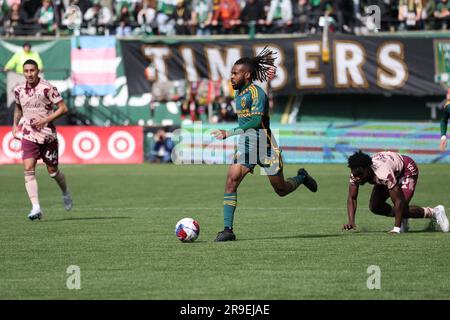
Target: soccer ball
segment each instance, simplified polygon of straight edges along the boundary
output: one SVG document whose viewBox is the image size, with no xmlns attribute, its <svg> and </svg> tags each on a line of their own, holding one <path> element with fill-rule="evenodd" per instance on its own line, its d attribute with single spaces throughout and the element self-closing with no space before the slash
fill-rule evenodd
<svg viewBox="0 0 450 320">
<path fill-rule="evenodd" d="M 180 241 L 185 242 L 191 242 L 195 241 L 198 237 L 200 232 L 200 228 L 198 222 L 195 220 L 191 218 L 184 218 L 177 222 L 175 229 L 175 234 Z"/>
</svg>

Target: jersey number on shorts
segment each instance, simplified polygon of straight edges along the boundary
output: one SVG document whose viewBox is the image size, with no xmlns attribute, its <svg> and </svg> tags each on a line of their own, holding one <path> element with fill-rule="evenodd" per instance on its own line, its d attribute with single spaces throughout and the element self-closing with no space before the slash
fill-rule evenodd
<svg viewBox="0 0 450 320">
<path fill-rule="evenodd" d="M 55 151 L 52 153 L 49 152 L 51 151 L 47 151 L 45 155 L 46 159 L 50 161 L 54 161 L 52 160 L 56 159 L 57 155 L 56 151 Z"/>
</svg>

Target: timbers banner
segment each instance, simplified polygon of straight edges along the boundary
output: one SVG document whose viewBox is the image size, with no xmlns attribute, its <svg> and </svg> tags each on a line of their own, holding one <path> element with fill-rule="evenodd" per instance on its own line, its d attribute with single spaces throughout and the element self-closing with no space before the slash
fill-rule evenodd
<svg viewBox="0 0 450 320">
<path fill-rule="evenodd" d="M 57 128 L 59 145 L 59 162 L 66 164 L 118 164 L 143 163 L 143 128 L 138 126 L 116 127 L 74 126 L 61 126 Z M 7 164 L 22 163 L 22 158 L 21 145 L 20 140 L 15 139 L 12 135 L 11 127 L 0 127 L 0 164 Z"/>
<path fill-rule="evenodd" d="M 277 38 L 277 39 L 223 39 L 211 41 L 185 40 L 167 43 L 147 42 L 140 40 L 122 40 L 121 44 L 129 94 L 141 94 L 151 92 L 152 83 L 180 80 L 195 82 L 205 78 L 215 81 L 229 79 L 232 66 L 240 57 L 256 55 L 266 46 L 277 52 L 277 77 L 271 81 L 272 92 L 276 95 L 292 94 L 294 92 L 312 94 L 396 94 L 420 96 L 445 95 L 445 90 L 436 74 L 440 72 L 435 58 L 436 46 L 433 38 L 333 35 L 328 42 L 330 57 L 328 62 L 322 61 L 322 39 L 318 36 Z"/>
</svg>

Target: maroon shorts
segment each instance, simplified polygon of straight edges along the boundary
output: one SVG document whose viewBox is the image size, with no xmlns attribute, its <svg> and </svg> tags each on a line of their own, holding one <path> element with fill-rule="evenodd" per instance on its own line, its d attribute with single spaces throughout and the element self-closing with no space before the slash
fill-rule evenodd
<svg viewBox="0 0 450 320">
<path fill-rule="evenodd" d="M 22 138 L 21 142 L 23 154 L 22 157 L 23 160 L 32 158 L 37 160 L 42 159 L 45 164 L 49 165 L 54 166 L 58 165 L 58 140 L 55 140 L 49 143 L 39 144 Z"/>
<path fill-rule="evenodd" d="M 413 196 L 418 179 L 419 174 L 419 170 L 416 164 L 413 159 L 407 156 L 402 156 L 404 164 L 404 171 L 403 175 L 399 179 L 398 183 L 401 187 L 402 191 L 407 202 L 409 202 Z"/>
</svg>

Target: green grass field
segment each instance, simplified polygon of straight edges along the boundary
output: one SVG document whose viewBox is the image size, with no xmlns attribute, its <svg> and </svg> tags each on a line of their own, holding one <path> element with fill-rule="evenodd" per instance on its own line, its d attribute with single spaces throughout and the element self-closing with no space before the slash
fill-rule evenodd
<svg viewBox="0 0 450 320">
<path fill-rule="evenodd" d="M 22 166 L 0 166 L 0 299 L 289 299 L 450 299 L 450 234 L 428 231 L 429 220 L 414 220 L 410 222 L 411 230 L 408 234 L 391 235 L 386 232 L 393 226 L 393 219 L 374 215 L 367 210 L 371 186 L 361 187 L 357 217 L 358 231 L 345 233 L 339 229 L 346 220 L 346 200 L 348 184 L 348 170 L 345 165 L 305 165 L 319 183 L 319 191 L 315 194 L 302 187 L 283 199 L 274 193 L 266 177 L 256 174 L 245 179 L 239 190 L 235 224 L 236 242 L 216 243 L 212 241 L 223 226 L 222 205 L 226 166 L 182 166 L 145 164 L 126 166 L 101 165 L 93 166 L 62 166 L 73 194 L 75 208 L 69 213 L 65 213 L 57 186 L 40 165 L 38 172 L 40 197 L 45 216 L 44 220 L 31 222 L 26 218 L 30 205 L 24 189 Z M 448 165 L 419 165 L 421 174 L 413 203 L 425 206 L 443 205 L 450 209 L 450 171 Z M 201 225 L 200 239 L 193 243 L 182 243 L 174 235 L 175 222 L 184 217 L 194 217 Z M 70 290 L 66 288 L 67 267 L 75 264 L 81 269 L 81 290 Z M 381 268 L 381 290 L 369 290 L 366 285 L 368 277 L 367 268 L 375 264 Z M 286 166 L 285 175 L 292 176 L 299 166 Z"/>
</svg>

